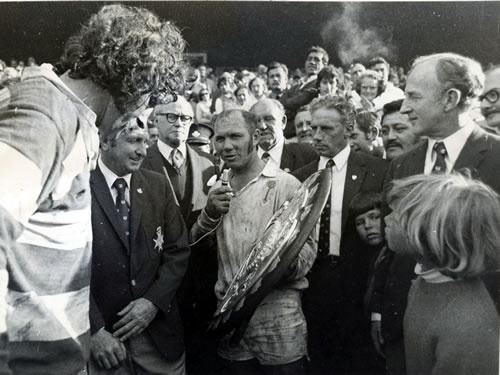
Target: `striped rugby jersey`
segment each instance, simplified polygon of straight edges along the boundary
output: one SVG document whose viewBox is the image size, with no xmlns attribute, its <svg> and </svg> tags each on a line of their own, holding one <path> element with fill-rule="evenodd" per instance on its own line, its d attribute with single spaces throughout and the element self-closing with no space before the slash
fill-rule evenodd
<svg viewBox="0 0 500 375">
<path fill-rule="evenodd" d="M 97 158 L 98 143 L 95 114 L 69 90 L 48 66 L 25 68 L 20 82 L 0 91 L 0 299 L 0 334 L 8 331 L 10 367 L 17 373 L 56 374 L 73 374 L 84 368 L 88 355 L 89 323 L 88 319 L 91 246 L 91 228 L 89 174 Z M 0 348 L 0 371 L 5 362 L 5 349 Z"/>
</svg>

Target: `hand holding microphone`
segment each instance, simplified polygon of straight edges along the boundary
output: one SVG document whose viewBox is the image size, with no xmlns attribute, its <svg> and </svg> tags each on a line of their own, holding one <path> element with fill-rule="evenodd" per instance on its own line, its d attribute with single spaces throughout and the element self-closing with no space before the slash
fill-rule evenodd
<svg viewBox="0 0 500 375">
<path fill-rule="evenodd" d="M 222 175 L 221 182 L 221 186 L 217 188 L 211 190 L 208 195 L 207 204 L 205 210 L 207 215 L 214 219 L 218 219 L 229 211 L 230 202 L 233 195 L 232 189 L 229 185 L 229 170 L 224 170 Z"/>
</svg>

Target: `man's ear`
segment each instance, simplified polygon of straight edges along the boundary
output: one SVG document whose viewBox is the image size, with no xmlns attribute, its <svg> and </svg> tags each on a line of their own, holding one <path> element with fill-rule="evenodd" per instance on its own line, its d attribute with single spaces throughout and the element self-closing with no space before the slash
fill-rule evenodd
<svg viewBox="0 0 500 375">
<path fill-rule="evenodd" d="M 462 94 L 459 90 L 454 88 L 450 88 L 445 92 L 444 97 L 444 112 L 448 112 L 452 110 L 457 107 L 461 99 Z"/>
<path fill-rule="evenodd" d="M 252 137 L 253 139 L 254 144 L 257 145 L 259 142 L 261 136 L 261 132 L 260 129 L 256 129 L 254 132 Z"/>
<path fill-rule="evenodd" d="M 111 148 L 109 139 L 105 138 L 102 141 L 101 139 L 100 146 L 101 150 L 106 152 L 107 151 L 111 150 L 109 149 Z"/>
<path fill-rule="evenodd" d="M 287 116 L 285 115 L 283 115 L 282 120 L 282 129 L 284 130 L 287 124 Z"/>
</svg>

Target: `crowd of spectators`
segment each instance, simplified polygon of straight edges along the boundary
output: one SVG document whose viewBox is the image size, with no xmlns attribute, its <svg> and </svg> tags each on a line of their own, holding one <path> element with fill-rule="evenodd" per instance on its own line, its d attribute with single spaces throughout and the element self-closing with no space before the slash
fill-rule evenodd
<svg viewBox="0 0 500 375">
<path fill-rule="evenodd" d="M 230 69 L 183 65 L 181 58 L 185 43 L 174 24 L 161 21 L 148 10 L 116 4 L 105 6 L 67 42 L 61 62 L 38 66 L 34 58 L 0 64 L 0 177 L 7 182 L 0 187 L 0 296 L 8 302 L 0 307 L 0 372 L 71 374 L 271 374 L 276 375 L 335 374 L 394 375 L 433 374 L 498 374 L 498 346 L 500 207 L 498 200 L 500 157 L 500 68 L 490 66 L 485 75 L 478 61 L 451 52 L 418 57 L 407 71 L 379 55 L 341 67 L 331 64 L 328 51 L 317 45 L 304 52 L 304 67 L 292 69 L 277 60 L 252 68 Z M 276 212 L 312 174 L 327 169 L 332 183 L 319 219 L 281 278 L 257 303 L 238 341 L 229 332 L 206 333 L 236 275 Z"/>
</svg>

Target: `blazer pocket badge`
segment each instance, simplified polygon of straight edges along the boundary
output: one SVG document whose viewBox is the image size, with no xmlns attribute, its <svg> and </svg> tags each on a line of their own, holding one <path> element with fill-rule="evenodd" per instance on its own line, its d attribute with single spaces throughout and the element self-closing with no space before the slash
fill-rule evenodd
<svg viewBox="0 0 500 375">
<path fill-rule="evenodd" d="M 163 249 L 164 237 L 163 235 L 161 226 L 158 226 L 156 230 L 156 238 L 153 239 L 154 243 L 154 249 L 158 251 L 160 254 Z"/>
</svg>

